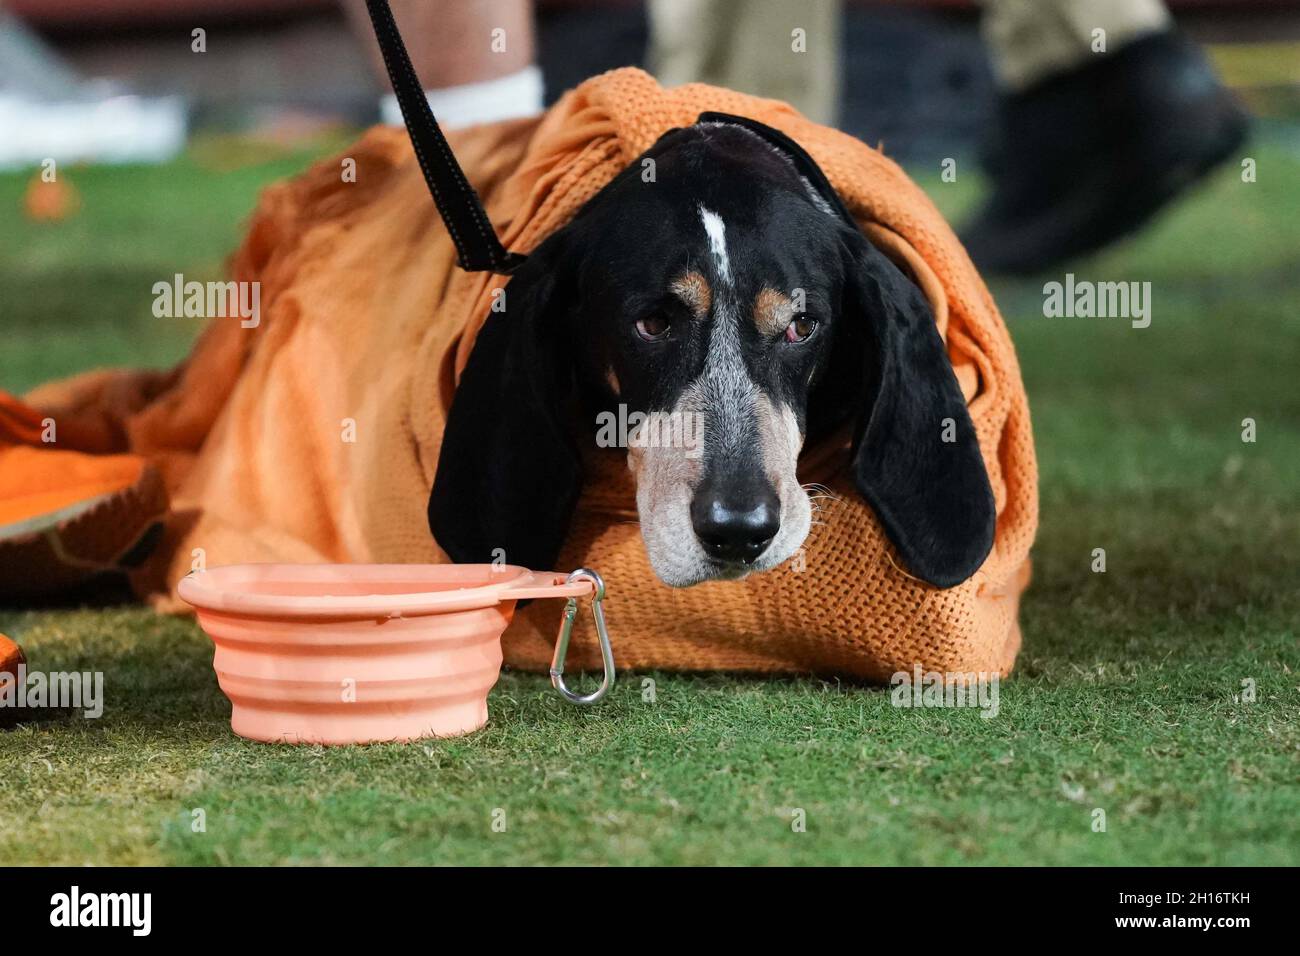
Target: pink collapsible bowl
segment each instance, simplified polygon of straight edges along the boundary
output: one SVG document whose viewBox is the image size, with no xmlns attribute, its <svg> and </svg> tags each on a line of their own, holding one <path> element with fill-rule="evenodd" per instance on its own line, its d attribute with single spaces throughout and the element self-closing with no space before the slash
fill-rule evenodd
<svg viewBox="0 0 1300 956">
<path fill-rule="evenodd" d="M 614 670 L 601 607 L 605 588 L 598 574 L 583 568 L 570 575 L 494 565 L 300 565 L 254 564 L 220 567 L 190 574 L 179 583 L 179 595 L 196 608 L 199 624 L 215 643 L 214 665 L 221 689 L 232 703 L 232 730 L 241 737 L 270 742 L 337 744 L 400 741 L 468 733 L 487 723 L 487 694 L 497 680 L 502 660 L 501 637 L 520 599 L 568 598 L 551 670 L 552 683 L 565 698 L 580 705 L 601 699 L 613 683 Z M 563 664 L 579 598 L 591 596 L 605 667 L 605 680 L 595 692 L 581 697 L 563 685 Z"/>
</svg>

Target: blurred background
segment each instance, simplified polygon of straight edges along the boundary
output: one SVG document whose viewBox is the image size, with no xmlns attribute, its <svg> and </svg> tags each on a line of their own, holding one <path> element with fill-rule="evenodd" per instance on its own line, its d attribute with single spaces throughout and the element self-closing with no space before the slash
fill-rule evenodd
<svg viewBox="0 0 1300 956">
<path fill-rule="evenodd" d="M 356 125 L 375 121 L 378 86 L 336 0 L 3 0 L 0 5 L 26 25 L 20 39 L 9 22 L 0 59 L 0 88 L 55 89 L 81 78 L 101 81 L 102 86 L 152 97 L 183 97 L 192 130 L 257 131 L 279 139 L 305 133 L 315 124 L 338 122 Z M 978 28 L 978 7 L 970 0 L 848 0 L 841 30 L 842 58 L 838 126 L 907 160 L 923 161 L 967 153 L 991 120 L 995 105 L 994 84 Z M 1170 0 L 1181 29 L 1204 45 L 1223 77 L 1265 121 L 1300 119 L 1300 7 L 1291 0 Z M 646 6 L 639 0 L 537 0 L 537 51 L 548 102 L 586 77 L 617 66 L 646 65 L 649 28 Z M 195 25 L 208 31 L 208 55 L 193 56 L 188 36 Z"/>
</svg>

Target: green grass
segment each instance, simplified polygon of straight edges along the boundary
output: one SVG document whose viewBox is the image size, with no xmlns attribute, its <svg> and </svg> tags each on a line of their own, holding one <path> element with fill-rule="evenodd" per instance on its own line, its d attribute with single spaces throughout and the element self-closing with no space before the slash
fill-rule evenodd
<svg viewBox="0 0 1300 956">
<path fill-rule="evenodd" d="M 0 630 L 20 640 L 38 670 L 103 669 L 109 705 L 97 722 L 63 715 L 0 733 L 0 863 L 846 863 L 1293 864 L 1300 862 L 1300 665 L 1296 629 L 1300 573 L 1300 388 L 1296 388 L 1300 159 L 1261 145 L 1257 184 L 1225 171 L 1138 239 L 1071 268 L 1079 277 L 1153 282 L 1153 325 L 1133 331 L 1124 320 L 1043 319 L 1040 281 L 995 285 L 1018 347 L 1030 393 L 1042 472 L 1042 521 L 1033 586 L 1024 604 L 1025 649 L 994 720 L 972 711 L 894 709 L 882 690 L 811 680 L 751 680 L 723 676 L 625 675 L 608 703 L 588 712 L 562 705 L 539 676 L 507 674 L 491 695 L 489 728 L 463 739 L 367 748 L 269 747 L 235 739 L 210 665 L 211 647 L 193 623 L 130 608 L 0 611 Z M 215 278 L 260 185 L 304 164 L 302 155 L 216 174 L 192 157 L 162 169 L 72 171 L 86 204 L 79 218 L 51 227 L 16 221 L 0 233 L 0 385 L 16 390 L 99 363 L 167 364 L 183 354 L 194 328 L 150 316 L 150 285 L 176 271 Z M 979 185 L 916 172 L 948 213 L 969 208 Z M 24 181 L 0 176 L 0 209 L 14 210 Z M 1235 702 L 1245 678 L 1257 683 L 1255 703 Z M 1106 548 L 1107 573 L 1091 573 L 1092 549 Z M 1241 420 L 1257 420 L 1258 442 L 1241 442 Z M 1106 810 L 1107 832 L 1092 832 L 1093 809 Z M 806 833 L 792 831 L 794 809 L 806 812 Z M 204 811 L 206 832 L 193 832 L 193 810 Z M 493 831 L 495 810 L 504 810 L 505 832 Z"/>
</svg>

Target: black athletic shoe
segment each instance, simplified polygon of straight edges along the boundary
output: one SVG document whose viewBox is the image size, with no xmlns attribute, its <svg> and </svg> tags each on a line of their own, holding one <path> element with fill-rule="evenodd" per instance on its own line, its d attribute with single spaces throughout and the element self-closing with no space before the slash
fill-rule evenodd
<svg viewBox="0 0 1300 956">
<path fill-rule="evenodd" d="M 1198 47 L 1170 31 L 1136 39 L 1122 49 L 1003 100 L 992 196 L 961 236 L 976 264 L 985 271 L 1022 274 L 1043 270 L 1073 256 L 1093 251 L 1142 226 L 1164 205 L 1233 154 L 1247 138 L 1248 116 L 1220 83 Z"/>
</svg>

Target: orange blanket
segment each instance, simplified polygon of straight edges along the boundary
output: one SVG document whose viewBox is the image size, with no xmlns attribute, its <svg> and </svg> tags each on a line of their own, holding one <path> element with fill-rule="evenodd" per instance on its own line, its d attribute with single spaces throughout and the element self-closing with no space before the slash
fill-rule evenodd
<svg viewBox="0 0 1300 956">
<path fill-rule="evenodd" d="M 100 372 L 37 389 L 26 400 L 44 413 L 114 438 L 111 450 L 141 454 L 160 468 L 173 502 L 162 547 L 133 577 L 137 590 L 163 608 L 177 608 L 173 586 L 194 566 L 256 561 L 434 562 L 445 560 L 427 530 L 425 510 L 450 397 L 502 277 L 461 272 L 402 130 L 375 128 L 346 153 L 266 191 L 232 265 L 233 279 L 260 282 L 261 322 L 249 329 L 236 318 L 214 319 L 188 360 L 172 373 Z M 1037 519 L 1036 470 L 1026 400 L 1011 342 L 990 296 L 955 237 L 928 199 L 893 162 L 855 139 L 805 120 L 785 105 L 699 84 L 666 91 L 642 71 L 626 68 L 592 79 L 568 94 L 541 119 L 482 127 L 452 137 L 452 144 L 508 248 L 528 253 L 664 132 L 710 110 L 750 116 L 789 134 L 813 155 L 876 244 L 910 270 L 931 301 L 979 435 L 998 509 L 996 544 L 981 571 L 957 588 L 939 592 L 901 570 L 873 515 L 840 472 L 843 448 L 807 449 L 800 480 L 824 482 L 841 498 L 821 514 L 802 554 L 782 568 L 747 579 L 674 591 L 656 582 L 645 560 L 626 466 L 619 451 L 591 452 L 587 488 L 561 559 L 561 571 L 584 564 L 599 569 L 609 582 L 608 618 L 621 666 L 827 672 L 881 680 L 916 663 L 940 670 L 1010 670 L 1019 644 L 1017 608 Z M 506 635 L 506 661 L 530 668 L 546 667 L 559 609 L 542 601 L 519 614 Z M 593 662 L 594 642 L 577 636 L 571 660 Z M 347 159 L 355 160 L 355 183 L 341 174 Z"/>
</svg>

